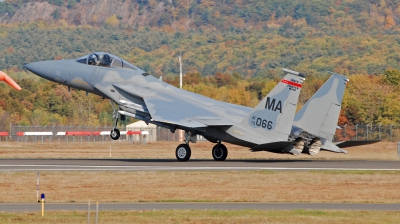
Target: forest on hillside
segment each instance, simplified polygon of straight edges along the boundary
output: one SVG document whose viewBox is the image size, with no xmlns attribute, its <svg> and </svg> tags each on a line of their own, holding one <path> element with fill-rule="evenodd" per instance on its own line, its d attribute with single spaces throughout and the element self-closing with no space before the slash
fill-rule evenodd
<svg viewBox="0 0 400 224">
<path fill-rule="evenodd" d="M 179 70 L 178 56 L 182 54 L 184 74 L 184 88 L 220 100 L 248 106 L 256 106 L 260 95 L 265 95 L 282 77 L 281 68 L 287 68 L 308 74 L 298 106 L 304 104 L 330 75 L 325 71 L 333 71 L 350 77 L 343 104 L 339 124 L 368 124 L 373 123 L 400 124 L 399 82 L 400 76 L 400 0 L 315 0 L 305 1 L 251 0 L 247 1 L 237 0 L 174 0 L 107 1 L 116 4 L 132 4 L 138 12 L 138 21 L 143 15 L 150 19 L 146 23 L 138 22 L 131 16 L 116 12 L 100 19 L 85 19 L 83 15 L 77 19 L 69 19 L 68 12 L 82 8 L 89 3 L 104 4 L 93 0 L 51 0 L 47 1 L 7 0 L 0 3 L 0 16 L 3 22 L 0 26 L 0 67 L 18 82 L 24 90 L 17 92 L 0 83 L 0 108 L 0 129 L 11 122 L 23 125 L 71 124 L 76 125 L 111 125 L 111 116 L 109 102 L 92 95 L 87 98 L 83 92 L 76 91 L 68 92 L 66 88 L 39 78 L 23 70 L 23 65 L 32 61 L 74 58 L 96 51 L 110 52 L 136 65 L 156 77 L 163 76 L 165 81 L 177 86 Z M 37 3 L 46 3 L 54 11 L 51 17 L 12 23 L 21 12 L 32 7 Z"/>
<path fill-rule="evenodd" d="M 0 84 L 0 95 L 4 97 L 0 98 L 0 127 L 7 129 L 10 123 L 21 125 L 52 125 L 56 124 L 65 125 L 90 126 L 108 126 L 112 123 L 110 102 L 92 94 L 86 96 L 84 92 L 72 90 L 68 92 L 67 87 L 50 82 L 23 71 L 6 70 L 10 75 L 15 78 L 22 88 L 20 92 L 16 91 L 5 84 Z M 339 125 L 350 124 L 400 124 L 400 103 L 399 99 L 400 91 L 399 85 L 400 81 L 400 70 L 388 70 L 381 76 L 369 75 L 352 75 L 346 89 L 342 105 L 341 115 L 338 122 Z M 225 73 L 217 73 L 213 76 L 203 76 L 199 73 L 189 73 L 185 75 L 183 85 L 184 89 L 216 99 L 241 105 L 253 107 L 258 104 L 261 96 L 265 96 L 279 81 L 283 74 L 282 72 L 274 78 L 261 80 L 249 78 L 244 78 L 238 73 L 231 74 Z M 322 76 L 308 76 L 303 86 L 299 100 L 298 109 L 312 96 L 327 79 L 329 75 Z M 163 79 L 169 83 L 178 87 L 180 79 L 176 76 Z M 122 125 L 132 122 L 134 120 L 126 120 Z"/>
</svg>

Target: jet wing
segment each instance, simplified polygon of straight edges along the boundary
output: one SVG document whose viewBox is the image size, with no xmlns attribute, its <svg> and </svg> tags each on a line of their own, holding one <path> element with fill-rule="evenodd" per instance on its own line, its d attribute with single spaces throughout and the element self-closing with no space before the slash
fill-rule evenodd
<svg viewBox="0 0 400 224">
<path fill-rule="evenodd" d="M 219 111 L 214 108 L 213 105 L 208 105 L 180 95 L 176 92 L 164 89 L 156 90 L 146 87 L 142 87 L 130 85 L 113 84 L 117 91 L 126 93 L 135 97 L 139 97 L 143 99 L 150 114 L 153 120 L 159 122 L 173 124 L 188 127 L 199 128 L 197 127 L 218 126 L 228 126 L 233 125 L 233 122 L 223 116 L 224 110 L 223 108 Z M 182 91 L 181 94 L 186 91 Z"/>
</svg>

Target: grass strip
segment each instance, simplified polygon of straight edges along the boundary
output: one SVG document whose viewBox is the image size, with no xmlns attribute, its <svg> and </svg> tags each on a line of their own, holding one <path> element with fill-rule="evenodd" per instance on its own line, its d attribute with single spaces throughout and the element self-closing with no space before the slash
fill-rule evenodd
<svg viewBox="0 0 400 224">
<path fill-rule="evenodd" d="M 349 224 L 396 223 L 400 220 L 400 212 L 376 211 L 337 211 L 315 210 L 270 211 L 254 210 L 240 210 L 230 211 L 208 210 L 153 210 L 151 211 L 100 211 L 98 219 L 99 223 L 140 223 L 144 224 L 151 223 L 194 223 L 198 224 L 207 223 L 237 223 L 235 224 L 255 223 L 345 223 Z M 87 223 L 87 212 L 81 211 L 48 211 L 43 218 L 40 212 L 4 213 L 0 213 L 0 219 L 1 223 L 18 223 L 22 224 L 29 223 Z M 91 212 L 91 221 L 94 223 L 95 212 Z"/>
<path fill-rule="evenodd" d="M 74 171 L 63 172 L 57 171 L 42 171 L 40 175 L 40 193 L 46 193 L 46 202 L 86 202 L 90 201 L 109 202 L 304 202 L 369 203 L 400 203 L 399 189 L 400 185 L 399 173 L 394 171 L 303 171 L 299 172 L 247 171 L 173 171 L 106 171 L 96 172 Z M 36 180 L 37 172 L 31 172 L 5 172 L 0 175 L 0 193 L 0 202 L 36 202 Z"/>
</svg>

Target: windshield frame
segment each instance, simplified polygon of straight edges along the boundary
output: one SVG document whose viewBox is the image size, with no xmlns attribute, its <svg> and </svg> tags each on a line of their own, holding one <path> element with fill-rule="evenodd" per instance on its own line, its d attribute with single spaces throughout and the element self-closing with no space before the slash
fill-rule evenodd
<svg viewBox="0 0 400 224">
<path fill-rule="evenodd" d="M 98 67 L 109 68 L 118 68 L 134 70 L 141 70 L 141 69 L 134 65 L 112 54 L 105 52 L 95 52 L 76 58 L 75 61 L 79 63 L 89 65 L 88 63 L 89 57 L 90 56 L 94 54 L 99 55 L 109 55 L 112 59 L 113 60 L 118 60 L 122 62 L 122 67 L 117 66 L 113 67 L 112 66 L 112 65 L 117 63 L 111 62 L 109 67 L 107 66 L 100 66 Z M 93 66 L 99 66 L 97 65 L 90 65 Z"/>
</svg>

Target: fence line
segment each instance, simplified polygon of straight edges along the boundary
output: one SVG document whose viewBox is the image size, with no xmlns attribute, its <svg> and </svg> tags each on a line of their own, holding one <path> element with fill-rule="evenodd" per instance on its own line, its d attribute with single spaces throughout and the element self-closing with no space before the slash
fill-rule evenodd
<svg viewBox="0 0 400 224">
<path fill-rule="evenodd" d="M 23 126 L 10 125 L 10 129 L 8 136 L 0 136 L 0 141 L 29 142 L 67 142 L 65 143 L 84 142 L 112 141 L 109 135 L 98 135 L 102 132 L 110 132 L 114 128 L 111 126 L 98 126 L 96 127 L 88 126 Z M 116 127 L 122 132 L 130 131 L 137 132 L 149 132 L 145 135 L 141 134 L 125 135 L 121 135 L 119 141 L 136 142 L 143 143 L 143 142 L 166 141 L 179 141 L 179 136 L 178 132 L 173 133 L 168 129 L 160 127 L 152 128 L 143 127 L 139 128 L 128 128 L 120 126 L 122 127 Z M 67 132 L 84 132 L 84 135 L 76 136 L 69 136 L 65 134 Z M 39 135 L 42 133 L 52 133 L 52 135 Z M 33 134 L 31 135 L 23 135 L 22 133 Z"/>
<path fill-rule="evenodd" d="M 6 141 L 23 142 L 42 142 L 46 141 L 55 142 L 67 142 L 84 141 L 88 142 L 105 141 L 111 141 L 110 135 L 96 135 L 78 136 L 56 135 L 60 132 L 106 132 L 104 131 L 110 132 L 113 127 L 111 126 L 99 126 L 95 127 L 87 126 L 28 126 L 10 125 L 10 128 L 8 136 L 0 135 L 0 142 Z M 394 125 L 376 125 L 368 124 L 366 125 L 347 125 L 339 126 L 334 137 L 333 141 L 336 142 L 354 140 L 379 140 L 395 142 L 400 141 L 400 126 Z M 148 142 L 161 141 L 179 141 L 180 139 L 178 131 L 173 133 L 168 129 L 162 127 L 136 128 L 129 128 L 129 130 L 125 127 L 117 127 L 121 131 L 147 131 L 149 136 L 136 135 L 128 136 L 122 134 L 119 141 L 140 142 L 144 140 Z M 19 135 L 19 132 L 51 132 L 53 135 L 43 136 L 36 135 L 28 136 L 23 136 Z M 0 130 L 0 134 L 4 131 Z"/>
<path fill-rule="evenodd" d="M 341 128 L 336 130 L 336 133 L 334 137 L 334 141 L 338 141 L 361 140 L 379 140 L 395 142 L 400 141 L 400 126 L 391 125 L 371 124 L 365 125 L 348 125 L 338 126 Z"/>
</svg>

